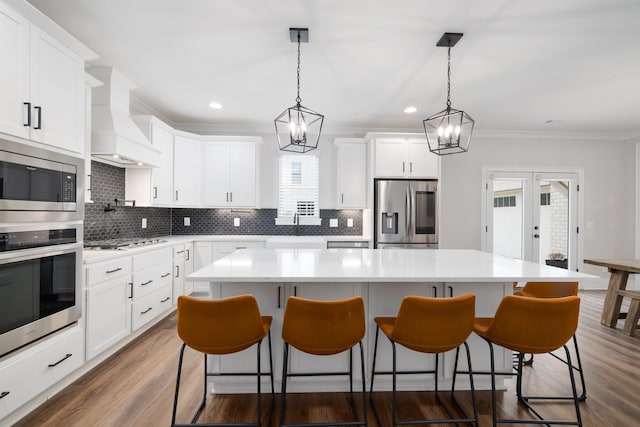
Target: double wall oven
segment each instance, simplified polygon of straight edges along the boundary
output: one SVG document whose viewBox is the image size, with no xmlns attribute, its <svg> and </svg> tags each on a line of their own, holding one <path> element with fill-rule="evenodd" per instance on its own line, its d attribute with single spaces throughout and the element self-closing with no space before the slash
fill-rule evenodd
<svg viewBox="0 0 640 427">
<path fill-rule="evenodd" d="M 17 142 L 0 140 L 0 356 L 5 354 L 77 321 L 81 317 L 83 188 L 82 181 L 84 160 Z"/>
</svg>

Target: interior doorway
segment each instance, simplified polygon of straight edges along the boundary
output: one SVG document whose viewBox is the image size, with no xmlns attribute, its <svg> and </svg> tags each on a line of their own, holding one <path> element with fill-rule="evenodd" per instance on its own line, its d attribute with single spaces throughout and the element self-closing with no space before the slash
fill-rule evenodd
<svg viewBox="0 0 640 427">
<path fill-rule="evenodd" d="M 580 206 L 579 196 L 581 177 L 580 172 L 546 172 L 526 170 L 519 171 L 492 169 L 486 169 L 484 175 L 485 193 L 483 211 L 484 216 L 483 245 L 485 251 L 514 258 L 578 271 L 578 249 Z"/>
</svg>

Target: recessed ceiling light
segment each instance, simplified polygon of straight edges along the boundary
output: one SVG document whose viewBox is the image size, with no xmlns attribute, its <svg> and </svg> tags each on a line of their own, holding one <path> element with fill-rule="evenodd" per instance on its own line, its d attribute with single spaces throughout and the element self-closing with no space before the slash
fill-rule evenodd
<svg viewBox="0 0 640 427">
<path fill-rule="evenodd" d="M 220 103 L 216 102 L 211 102 L 209 105 L 210 108 L 215 109 L 221 109 L 222 107 L 222 105 Z"/>
<path fill-rule="evenodd" d="M 405 107 L 404 112 L 408 114 L 415 113 L 417 110 L 417 108 L 413 106 L 410 106 L 406 108 Z"/>
</svg>

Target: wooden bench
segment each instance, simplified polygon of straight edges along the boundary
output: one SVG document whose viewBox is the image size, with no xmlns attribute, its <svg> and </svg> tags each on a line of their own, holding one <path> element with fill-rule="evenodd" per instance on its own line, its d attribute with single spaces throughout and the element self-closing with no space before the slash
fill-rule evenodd
<svg viewBox="0 0 640 427">
<path fill-rule="evenodd" d="M 623 332 L 627 335 L 634 336 L 637 325 L 640 318 L 640 291 L 618 290 L 617 293 L 620 296 L 624 297 L 631 298 L 631 301 L 624 325 Z"/>
</svg>

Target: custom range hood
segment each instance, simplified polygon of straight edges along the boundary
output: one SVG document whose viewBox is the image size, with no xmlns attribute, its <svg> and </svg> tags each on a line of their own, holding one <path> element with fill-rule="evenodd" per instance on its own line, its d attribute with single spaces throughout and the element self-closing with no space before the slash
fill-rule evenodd
<svg viewBox="0 0 640 427">
<path fill-rule="evenodd" d="M 161 163 L 161 152 L 155 148 L 129 116 L 129 102 L 130 90 L 137 88 L 120 73 L 112 67 L 93 67 L 86 70 L 92 75 L 103 83 L 103 85 L 92 89 L 92 115 L 91 132 L 92 144 L 91 154 L 93 159 L 121 167 L 158 167 Z"/>
</svg>

